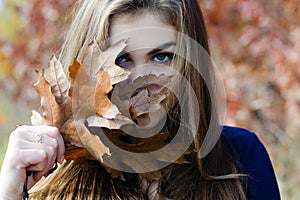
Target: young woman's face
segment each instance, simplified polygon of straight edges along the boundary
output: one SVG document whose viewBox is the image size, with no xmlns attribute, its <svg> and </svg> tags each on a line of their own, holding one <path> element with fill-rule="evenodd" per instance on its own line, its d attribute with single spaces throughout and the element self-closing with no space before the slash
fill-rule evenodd
<svg viewBox="0 0 300 200">
<path fill-rule="evenodd" d="M 131 71 L 134 67 L 144 66 L 152 69 L 151 73 L 157 74 L 161 70 L 155 71 L 155 66 L 160 66 L 169 65 L 173 57 L 174 52 L 176 43 L 176 35 L 175 28 L 170 25 L 166 24 L 164 19 L 160 15 L 147 12 L 135 17 L 128 15 L 122 15 L 115 18 L 112 22 L 110 29 L 110 45 L 111 45 L 123 39 L 127 39 L 128 41 L 127 45 L 124 50 L 120 54 L 116 60 L 116 64 Z M 158 69 L 162 69 L 161 67 Z"/>
<path fill-rule="evenodd" d="M 127 45 L 114 62 L 121 67 L 131 71 L 131 74 L 124 84 L 128 83 L 138 77 L 150 74 L 161 75 L 161 74 L 170 75 L 174 75 L 174 71 L 170 70 L 169 66 L 173 58 L 176 44 L 176 39 L 177 35 L 174 27 L 167 24 L 164 19 L 160 15 L 146 12 L 133 18 L 131 15 L 120 15 L 113 19 L 109 32 L 110 34 L 109 44 L 112 45 L 124 39 L 127 40 Z M 148 127 L 151 127 L 157 124 L 166 113 L 161 111 L 161 109 L 154 112 L 152 116 L 156 118 L 151 118 Z M 172 107 L 172 103 L 167 103 L 168 107 Z M 170 101 L 170 96 L 167 97 Z"/>
</svg>

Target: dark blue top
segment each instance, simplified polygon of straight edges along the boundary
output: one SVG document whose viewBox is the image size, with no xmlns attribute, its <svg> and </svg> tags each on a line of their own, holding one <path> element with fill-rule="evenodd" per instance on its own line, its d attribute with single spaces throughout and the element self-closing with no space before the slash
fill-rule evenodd
<svg viewBox="0 0 300 200">
<path fill-rule="evenodd" d="M 258 138 L 255 134 L 245 129 L 225 126 L 223 128 L 223 132 L 227 137 L 231 143 L 233 148 L 236 153 L 237 158 L 241 165 L 241 171 L 249 176 L 247 179 L 245 186 L 246 191 L 247 199 L 252 200 L 276 200 L 280 199 L 280 196 L 278 186 L 273 168 L 268 154 L 265 148 Z"/>
</svg>

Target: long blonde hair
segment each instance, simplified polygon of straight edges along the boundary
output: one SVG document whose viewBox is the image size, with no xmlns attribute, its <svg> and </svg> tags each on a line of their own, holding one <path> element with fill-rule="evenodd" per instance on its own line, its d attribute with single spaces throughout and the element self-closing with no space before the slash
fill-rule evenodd
<svg viewBox="0 0 300 200">
<path fill-rule="evenodd" d="M 180 96 L 184 99 L 183 104 L 187 105 L 188 110 L 185 112 L 190 113 L 189 123 L 196 129 L 187 129 L 187 131 L 195 132 L 196 136 L 192 145 L 196 152 L 190 159 L 191 163 L 182 165 L 173 164 L 165 168 L 166 173 L 162 179 L 160 191 L 164 196 L 174 199 L 199 199 L 203 200 L 214 199 L 246 199 L 242 185 L 242 176 L 238 173 L 235 159 L 229 142 L 222 134 L 210 152 L 204 159 L 200 155 L 200 149 L 209 128 L 213 127 L 218 131 L 219 123 L 213 95 L 211 89 L 213 82 L 213 71 L 211 63 L 206 31 L 202 13 L 196 0 L 80 0 L 75 15 L 59 57 L 65 69 L 72 64 L 74 59 L 81 60 L 84 51 L 94 38 L 102 45 L 108 40 L 111 21 L 116 17 L 123 15 L 137 16 L 146 11 L 161 15 L 166 22 L 171 25 L 180 33 L 187 35 L 201 45 L 207 55 L 203 57 L 203 51 L 193 49 L 192 45 L 184 41 L 182 37 L 178 37 L 176 50 L 187 59 L 184 60 L 175 56 L 174 60 L 175 66 L 179 64 L 183 67 L 179 70 L 190 83 L 193 91 L 186 90 L 182 87 Z M 112 179 L 98 161 L 90 161 L 83 163 L 69 161 L 60 167 L 49 184 L 42 190 L 33 194 L 32 198 L 45 199 L 146 199 L 140 191 L 140 187 L 137 178 L 138 174 L 126 174 L 126 181 Z M 182 120 L 179 115 L 181 105 L 176 105 L 170 113 L 170 119 L 167 125 L 172 139 L 172 134 Z M 189 98 L 191 91 L 195 93 L 198 101 L 199 113 L 194 113 L 194 108 Z M 193 65 L 187 61 L 193 59 Z"/>
</svg>

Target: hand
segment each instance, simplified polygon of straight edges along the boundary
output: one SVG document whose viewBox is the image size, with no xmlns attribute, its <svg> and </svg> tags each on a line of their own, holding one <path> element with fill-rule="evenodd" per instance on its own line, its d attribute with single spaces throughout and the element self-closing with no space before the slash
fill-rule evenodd
<svg viewBox="0 0 300 200">
<path fill-rule="evenodd" d="M 11 133 L 7 149 L 0 176 L 0 200 L 17 199 L 21 199 L 23 190 L 23 186 L 26 179 L 26 170 L 33 172 L 28 181 L 28 190 L 38 181 L 44 176 L 47 176 L 50 169 L 52 169 L 56 161 L 62 163 L 64 159 L 64 152 L 65 150 L 63 138 L 56 127 L 46 126 L 20 126 Z"/>
</svg>

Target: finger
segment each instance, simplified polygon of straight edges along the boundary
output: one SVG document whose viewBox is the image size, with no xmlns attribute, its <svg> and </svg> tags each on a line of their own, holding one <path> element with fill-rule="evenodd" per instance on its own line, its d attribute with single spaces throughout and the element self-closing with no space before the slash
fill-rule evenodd
<svg viewBox="0 0 300 200">
<path fill-rule="evenodd" d="M 44 143 L 39 143 L 24 141 L 18 146 L 19 150 L 17 151 L 32 150 L 39 150 L 46 154 L 45 159 L 46 160 L 41 161 L 38 159 L 41 163 L 42 161 L 44 165 L 36 165 L 36 163 L 25 163 L 27 167 L 27 170 L 32 171 L 39 171 L 36 179 L 38 180 L 40 177 L 46 174 L 47 175 L 48 173 L 52 168 L 57 159 L 57 149 L 52 146 L 51 146 L 53 142 L 53 138 L 47 137 L 48 136 L 43 136 L 40 141 Z M 27 165 L 30 164 L 30 166 Z"/>
<path fill-rule="evenodd" d="M 49 166 L 53 164 L 57 159 L 57 148 L 54 147 L 57 146 L 56 140 L 52 138 L 46 136 L 42 136 L 41 139 L 41 143 L 37 143 L 33 142 L 24 141 L 17 147 L 21 150 L 27 150 L 34 149 L 44 151 L 47 155 L 47 161 Z"/>
<path fill-rule="evenodd" d="M 23 169 L 25 174 L 25 171 L 29 171 L 33 172 L 33 175 L 31 176 L 33 180 L 32 185 L 33 185 L 40 180 L 43 176 L 47 176 L 49 167 L 48 165 L 49 165 L 47 153 L 43 150 L 37 149 L 24 149 L 19 151 L 19 159 L 20 159 L 24 158 L 20 166 L 17 167 Z"/>
<path fill-rule="evenodd" d="M 21 149 L 23 150 L 19 150 L 17 156 L 16 154 L 15 162 L 16 162 L 15 166 L 19 169 L 26 169 L 31 166 L 36 166 L 36 169 L 39 170 L 43 170 L 47 168 L 47 154 L 45 151 L 38 149 Z"/>
<path fill-rule="evenodd" d="M 39 146 L 43 146 L 44 145 L 53 147 L 53 148 L 58 150 L 58 141 L 57 143 L 56 139 L 46 136 L 47 135 L 35 134 L 36 135 L 31 134 L 29 139 L 28 140 L 24 140 L 20 142 L 19 141 L 18 147 L 21 149 L 29 149 L 33 147 Z"/>
<path fill-rule="evenodd" d="M 39 131 L 41 135 L 45 135 L 53 139 L 52 143 L 57 150 L 57 160 L 61 163 L 63 162 L 63 158 L 65 150 L 64 140 L 63 140 L 62 136 L 59 131 L 58 128 L 50 126 L 37 126 L 38 129 L 39 127 Z"/>
<path fill-rule="evenodd" d="M 12 145 L 10 145 L 13 153 L 17 149 L 21 150 L 24 149 L 35 149 L 43 151 L 47 155 L 47 159 L 43 162 L 48 166 L 42 169 L 42 170 L 38 166 L 32 168 L 36 170 L 41 170 L 36 176 L 35 174 L 37 180 L 44 175 L 48 174 L 48 173 L 52 168 L 56 160 L 61 161 L 58 156 L 63 156 L 64 152 L 60 153 L 57 151 L 64 151 L 64 144 L 60 149 L 56 138 L 60 139 L 63 142 L 59 132 L 58 132 L 57 128 L 46 126 L 22 126 L 15 130 L 15 133 L 10 137 L 12 137 L 11 141 Z"/>
<path fill-rule="evenodd" d="M 57 139 L 50 137 L 49 137 L 45 135 L 40 135 L 40 143 L 37 144 L 37 146 L 43 146 L 44 148 L 46 147 L 42 145 L 46 145 L 50 146 L 48 148 L 49 154 L 51 157 L 49 158 L 54 158 L 54 161 L 57 161 L 62 164 L 62 163 L 64 159 L 63 154 L 64 156 L 64 144 L 61 148 L 61 145 L 59 145 Z M 54 148 L 53 149 L 53 152 L 52 149 L 50 147 Z"/>
<path fill-rule="evenodd" d="M 45 150 L 45 148 L 37 149 L 38 148 L 34 149 L 28 149 L 20 150 L 20 157 L 24 158 L 22 163 L 21 164 L 18 168 L 22 168 L 28 170 L 26 171 L 30 171 L 34 172 L 32 177 L 36 182 L 40 180 L 43 176 L 47 176 L 49 171 L 53 166 L 55 162 L 55 159 L 51 158 L 51 154 L 53 154 L 54 153 Z M 47 148 L 50 146 L 46 147 Z"/>
<path fill-rule="evenodd" d="M 57 159 L 57 149 L 53 147 L 50 145 L 45 144 L 41 143 L 31 143 L 29 148 L 38 149 L 45 152 L 47 156 L 45 162 L 47 163 L 47 167 L 41 171 L 46 171 L 48 173 L 53 167 Z M 44 174 L 43 172 L 42 174 Z"/>
<path fill-rule="evenodd" d="M 50 145 L 56 149 L 57 147 L 57 159 L 59 162 L 63 162 L 63 157 L 65 149 L 64 142 L 62 137 L 59 131 L 56 127 L 48 126 L 20 126 L 13 132 L 11 138 L 16 142 L 24 140 L 35 143 L 38 142 L 46 143 L 46 144 Z M 38 140 L 37 142 L 38 137 L 41 137 L 39 142 Z M 18 145 L 19 145 L 23 142 L 19 142 Z"/>
<path fill-rule="evenodd" d="M 14 151 L 8 151 L 7 155 L 6 153 L 5 159 L 2 166 L 1 173 L 1 185 L 0 183 L 2 190 L 4 187 L 4 191 L 9 191 L 8 195 L 11 191 L 11 197 L 18 196 L 22 195 L 22 187 L 25 182 L 26 178 L 26 168 L 32 165 L 39 165 L 39 168 L 42 169 L 46 168 L 46 163 L 42 161 L 46 160 L 46 155 L 43 151 L 30 149 L 31 150 L 20 150 L 18 149 Z M 13 199 L 17 199 L 19 198 L 15 198 Z"/>
</svg>

